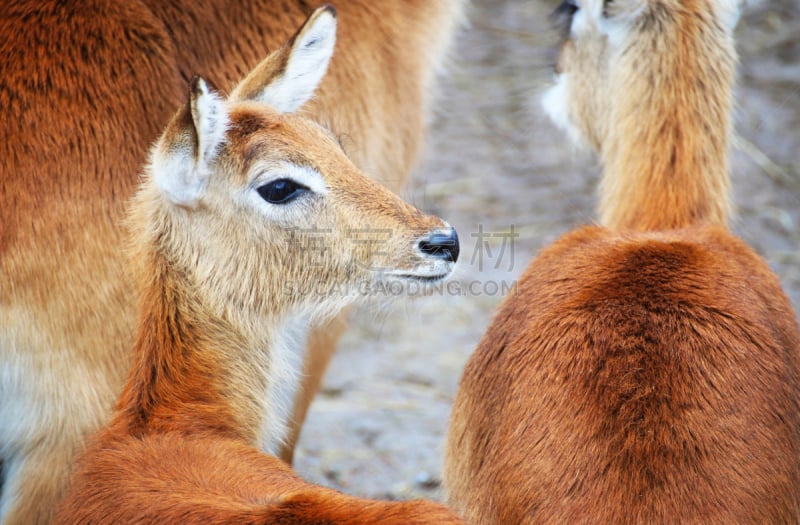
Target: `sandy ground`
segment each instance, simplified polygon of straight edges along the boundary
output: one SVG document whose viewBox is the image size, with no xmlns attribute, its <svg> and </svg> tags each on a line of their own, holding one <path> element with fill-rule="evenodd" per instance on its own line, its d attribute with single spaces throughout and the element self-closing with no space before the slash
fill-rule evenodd
<svg viewBox="0 0 800 525">
<path fill-rule="evenodd" d="M 593 157 L 575 152 L 564 136 L 550 125 L 538 107 L 538 95 L 552 76 L 555 36 L 546 17 L 558 1 L 476 0 L 470 10 L 470 25 L 457 39 L 449 72 L 444 78 L 424 158 L 406 196 L 419 207 L 442 216 L 457 228 L 462 240 L 462 254 L 452 284 L 429 298 L 378 300 L 352 314 L 351 325 L 330 368 L 323 389 L 313 405 L 299 447 L 296 466 L 304 477 L 354 494 L 395 498 L 424 497 L 439 498 L 443 444 L 450 409 L 464 364 L 485 330 L 500 299 L 539 249 L 570 229 L 594 220 L 595 192 L 599 170 Z M 747 10 L 736 32 L 741 59 L 733 169 L 734 199 L 739 212 L 733 228 L 765 257 L 780 276 L 796 307 L 800 304 L 800 89 L 800 0 L 772 0 Z"/>
</svg>

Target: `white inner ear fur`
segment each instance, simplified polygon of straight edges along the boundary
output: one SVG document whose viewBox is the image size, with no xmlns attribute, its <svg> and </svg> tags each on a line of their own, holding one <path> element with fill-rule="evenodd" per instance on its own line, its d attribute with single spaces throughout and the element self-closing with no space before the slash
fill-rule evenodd
<svg viewBox="0 0 800 525">
<path fill-rule="evenodd" d="M 295 111 L 312 98 L 314 93 L 326 72 L 334 51 L 336 36 L 336 16 L 326 10 L 319 14 L 315 20 L 301 32 L 293 46 L 284 72 L 267 86 L 256 99 L 261 102 L 266 103 L 282 113 L 290 113 Z"/>
<path fill-rule="evenodd" d="M 198 138 L 198 164 L 201 171 L 207 171 L 209 166 L 216 156 L 218 148 L 224 141 L 229 123 L 228 114 L 223 100 L 217 93 L 210 91 L 204 79 L 197 79 L 197 85 L 199 92 L 192 98 L 192 114 Z"/>
<path fill-rule="evenodd" d="M 152 152 L 150 167 L 155 183 L 167 199 L 179 206 L 193 207 L 198 203 L 210 173 L 210 165 L 214 160 L 220 146 L 224 141 L 229 121 L 224 102 L 216 93 L 210 91 L 204 80 L 197 79 L 197 91 L 191 95 L 190 104 L 194 129 L 185 129 L 175 132 L 168 128 Z M 199 151 L 194 151 L 195 136 Z"/>
</svg>

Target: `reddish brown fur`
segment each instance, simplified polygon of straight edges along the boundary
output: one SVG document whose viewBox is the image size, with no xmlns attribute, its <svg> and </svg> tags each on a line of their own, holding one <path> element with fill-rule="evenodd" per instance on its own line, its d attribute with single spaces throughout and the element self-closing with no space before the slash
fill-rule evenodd
<svg viewBox="0 0 800 525">
<path fill-rule="evenodd" d="M 165 433 L 145 440 L 130 438 L 117 441 L 103 441 L 103 451 L 98 453 L 92 470 L 81 472 L 81 476 L 91 476 L 95 481 L 87 485 L 79 500 L 69 501 L 76 511 L 69 519 L 59 519 L 58 523 L 128 523 L 243 524 L 285 525 L 318 524 L 357 525 L 368 524 L 463 524 L 443 506 L 424 501 L 390 502 L 362 500 L 304 482 L 281 460 L 263 454 L 237 440 Z M 166 488 L 164 498 L 148 497 L 131 501 L 130 491 L 143 486 Z M 123 477 L 127 483 L 116 482 Z"/>
<path fill-rule="evenodd" d="M 796 523 L 800 518 L 800 339 L 794 312 L 779 283 L 763 260 L 722 226 L 726 219 L 728 112 L 732 77 L 730 40 L 711 12 L 724 2 L 650 0 L 626 51 L 611 62 L 605 48 L 581 48 L 582 40 L 566 45 L 561 66 L 578 75 L 568 93 L 583 89 L 581 97 L 567 99 L 573 124 L 602 152 L 605 184 L 618 192 L 600 205 L 605 227 L 578 228 L 545 249 L 520 278 L 516 294 L 506 299 L 466 368 L 453 411 L 447 449 L 445 480 L 449 503 L 471 523 Z M 629 81 L 629 92 L 597 90 L 608 85 L 591 74 L 593 67 Z M 687 40 L 677 48 L 648 45 L 667 33 Z M 720 67 L 691 69 L 714 56 L 728 57 Z M 663 56 L 673 53 L 695 53 L 699 59 Z M 602 3 L 612 10 L 636 2 Z M 600 0 L 584 0 L 580 8 L 598 6 Z M 640 87 L 649 85 L 653 91 L 642 100 Z M 627 69 L 633 56 L 639 67 Z M 597 52 L 594 63 L 582 61 Z M 712 92 L 697 90 L 698 81 Z"/>
<path fill-rule="evenodd" d="M 73 2 L 14 0 L 0 5 L 0 105 L 6 114 L 0 132 L 0 308 L 0 366 L 12 371 L 11 382 L 2 384 L 7 396 L 0 406 L 0 458 L 6 470 L 0 510 L 9 524 L 44 522 L 69 470 L 72 456 L 86 435 L 105 422 L 121 386 L 134 330 L 133 290 L 123 254 L 119 223 L 125 201 L 130 197 L 147 149 L 183 95 L 188 77 L 204 73 L 224 90 L 290 35 L 315 4 L 284 0 L 195 1 Z M 460 2 L 418 0 L 374 3 L 368 0 L 338 1 L 340 43 L 328 76 L 308 111 L 335 131 L 356 164 L 397 190 L 417 155 L 432 78 L 457 17 Z M 337 338 L 312 337 L 310 388 L 317 385 Z M 288 459 L 313 391 L 300 393 L 297 425 L 283 453 Z"/>
<path fill-rule="evenodd" d="M 648 236 L 624 236 L 599 228 L 578 229 L 544 250 L 519 280 L 517 294 L 504 303 L 466 368 L 456 404 L 450 432 L 446 481 L 451 503 L 473 523 L 786 523 L 796 521 L 800 508 L 800 467 L 800 429 L 798 337 L 793 312 L 774 275 L 752 251 L 720 227 L 668 231 Z"/>
<path fill-rule="evenodd" d="M 220 334 L 229 339 L 233 331 L 223 323 L 195 310 L 199 305 L 170 265 L 156 256 L 142 304 L 142 318 L 135 352 L 138 358 L 119 404 L 119 411 L 108 428 L 93 439 L 86 451 L 54 522 L 66 524 L 166 523 L 207 524 L 237 523 L 246 524 L 457 524 L 464 523 L 444 506 L 425 501 L 385 502 L 359 499 L 302 481 L 282 460 L 265 455 L 248 444 L 252 437 L 237 420 L 235 407 L 226 398 L 225 364 L 219 362 L 210 341 Z"/>
<path fill-rule="evenodd" d="M 200 79 L 193 81 L 189 99 L 170 121 L 155 147 L 129 214 L 140 296 L 139 324 L 134 350 L 134 363 L 110 424 L 93 438 L 79 459 L 64 500 L 58 506 L 55 523 L 284 523 L 288 524 L 361 523 L 463 523 L 443 505 L 423 501 L 385 502 L 358 499 L 304 482 L 282 461 L 256 450 L 255 444 L 272 451 L 275 444 L 262 436 L 279 437 L 284 423 L 273 388 L 286 389 L 292 374 L 290 357 L 300 352 L 293 327 L 307 328 L 308 320 L 334 312 L 349 296 L 286 295 L 287 283 L 298 282 L 352 289 L 367 278 L 370 282 L 393 278 L 403 281 L 449 274 L 455 262 L 419 250 L 420 236 L 445 229 L 443 220 L 420 212 L 357 170 L 325 129 L 292 111 L 289 95 L 303 94 L 297 104 L 311 96 L 316 71 L 324 72 L 335 40 L 336 16 L 330 6 L 316 10 L 294 40 L 270 55 L 223 100 Z M 318 261 L 305 246 L 292 242 L 298 228 L 312 225 L 327 230 L 325 257 Z M 275 202 L 259 191 L 275 182 L 296 179 L 309 186 L 295 199 Z M 391 233 L 384 242 L 347 247 L 346 234 L 362 223 Z"/>
</svg>

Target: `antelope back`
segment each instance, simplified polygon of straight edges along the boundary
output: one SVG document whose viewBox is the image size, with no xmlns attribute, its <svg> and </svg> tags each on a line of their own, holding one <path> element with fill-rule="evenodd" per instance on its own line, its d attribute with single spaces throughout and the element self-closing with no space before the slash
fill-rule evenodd
<svg viewBox="0 0 800 525">
<path fill-rule="evenodd" d="M 623 236 L 598 227 L 577 229 L 545 249 L 519 279 L 518 293 L 503 304 L 466 367 L 454 406 L 448 440 L 445 479 L 449 503 L 471 523 L 788 523 L 800 516 L 800 467 L 794 459 L 800 452 L 800 338 L 791 305 L 765 262 L 722 228 L 689 229 L 676 232 Z"/>
</svg>

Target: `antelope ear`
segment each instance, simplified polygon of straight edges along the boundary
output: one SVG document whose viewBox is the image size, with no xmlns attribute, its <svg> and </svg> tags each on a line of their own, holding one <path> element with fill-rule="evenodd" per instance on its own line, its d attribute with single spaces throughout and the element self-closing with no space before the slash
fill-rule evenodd
<svg viewBox="0 0 800 525">
<path fill-rule="evenodd" d="M 336 36 L 336 11 L 332 6 L 326 5 L 316 9 L 290 41 L 282 47 L 271 54 L 254 69 L 232 92 L 229 100 L 238 101 L 255 101 L 269 105 L 283 113 L 293 112 L 310 100 L 325 74 L 334 51 Z"/>
<path fill-rule="evenodd" d="M 191 82 L 187 102 L 172 119 L 154 149 L 151 158 L 151 168 L 154 181 L 166 197 L 174 203 L 181 206 L 194 207 L 199 200 L 211 171 L 210 166 L 217 156 L 219 147 L 224 141 L 228 123 L 228 115 L 222 98 L 200 77 L 194 77 Z"/>
</svg>

